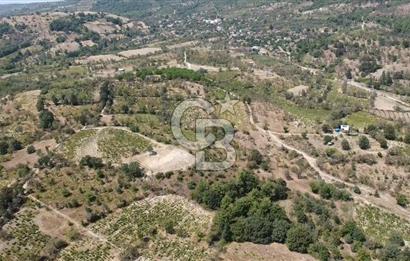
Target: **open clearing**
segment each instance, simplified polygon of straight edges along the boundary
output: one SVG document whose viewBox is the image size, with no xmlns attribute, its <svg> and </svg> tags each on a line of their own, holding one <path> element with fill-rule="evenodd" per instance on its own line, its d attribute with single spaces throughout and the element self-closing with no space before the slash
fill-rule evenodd
<svg viewBox="0 0 410 261">
<path fill-rule="evenodd" d="M 26 149 L 24 149 L 14 152 L 10 160 L 3 163 L 2 162 L 3 167 L 4 167 L 9 170 L 18 167 L 19 165 L 26 164 L 31 167 L 33 167 L 35 163 L 37 163 L 39 157 L 36 153 L 30 154 L 28 153 Z M 47 150 L 55 148 L 58 145 L 54 139 L 49 139 L 51 140 L 45 140 L 37 142 L 33 144 L 31 144 L 35 147 L 36 151 L 42 151 L 44 154 Z"/>
<path fill-rule="evenodd" d="M 301 254 L 295 252 L 291 252 L 285 245 L 281 244 L 274 243 L 269 245 L 262 245 L 250 243 L 235 243 L 237 242 L 229 244 L 226 248 L 226 252 L 221 255 L 222 260 L 233 261 L 242 261 L 255 260 L 266 261 L 270 260 L 281 261 L 295 260 L 302 261 L 314 261 L 315 259 L 309 255 Z"/>
<path fill-rule="evenodd" d="M 118 53 L 118 55 L 126 58 L 130 58 L 138 56 L 142 56 L 146 55 L 153 54 L 162 50 L 161 48 L 151 47 L 146 47 L 148 48 L 143 48 L 131 50 L 123 51 Z"/>
<path fill-rule="evenodd" d="M 309 87 L 304 85 L 300 85 L 298 86 L 297 86 L 288 90 L 290 92 L 297 96 L 303 95 L 301 94 L 305 91 L 306 93 L 309 89 Z"/>
<path fill-rule="evenodd" d="M 175 146 L 163 144 L 137 133 L 132 132 L 126 128 L 104 127 L 100 128 L 81 130 L 64 143 L 63 150 L 68 157 L 77 161 L 86 156 L 101 157 L 105 162 L 122 163 L 139 162 L 146 171 L 148 175 L 162 172 L 164 173 L 170 171 L 185 170 L 194 165 L 195 161 L 195 157 L 185 150 Z"/>
<path fill-rule="evenodd" d="M 125 160 L 130 162 L 134 161 L 138 161 L 145 169 L 149 171 L 148 175 L 162 172 L 163 173 L 171 171 L 186 170 L 195 164 L 195 157 L 191 154 L 185 150 L 172 146 L 163 146 L 154 148 L 155 154 L 148 152 L 132 157 L 128 160 Z"/>
<path fill-rule="evenodd" d="M 108 62 L 115 62 L 123 60 L 123 58 L 119 56 L 111 54 L 106 54 L 108 55 L 97 55 L 91 56 L 76 60 L 76 63 L 79 64 L 97 63 Z"/>
</svg>

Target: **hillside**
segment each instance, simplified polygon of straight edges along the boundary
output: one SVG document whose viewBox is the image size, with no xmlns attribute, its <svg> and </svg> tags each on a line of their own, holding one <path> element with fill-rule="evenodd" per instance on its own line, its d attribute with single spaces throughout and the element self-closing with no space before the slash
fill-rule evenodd
<svg viewBox="0 0 410 261">
<path fill-rule="evenodd" d="M 72 0 L 49 4 L 7 5 L 0 12 L 0 260 L 330 260 L 410 260 L 410 1 L 349 1 L 195 0 L 191 1 L 169 0 Z"/>
</svg>

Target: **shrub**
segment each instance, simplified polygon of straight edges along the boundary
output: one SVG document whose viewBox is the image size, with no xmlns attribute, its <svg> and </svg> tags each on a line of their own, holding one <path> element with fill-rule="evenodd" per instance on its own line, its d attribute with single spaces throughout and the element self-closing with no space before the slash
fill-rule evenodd
<svg viewBox="0 0 410 261">
<path fill-rule="evenodd" d="M 287 237 L 287 233 L 291 226 L 291 225 L 288 221 L 284 220 L 275 220 L 272 224 L 272 231 L 271 238 L 273 242 L 281 243 L 285 243 Z"/>
<path fill-rule="evenodd" d="M 138 162 L 133 162 L 129 164 L 124 164 L 121 168 L 123 173 L 129 178 L 133 180 L 137 179 L 135 178 L 140 178 L 144 176 L 144 172 L 142 168 L 140 166 Z"/>
<path fill-rule="evenodd" d="M 396 137 L 396 132 L 394 126 L 390 124 L 386 124 L 383 129 L 385 138 L 389 140 L 394 140 L 398 137 Z"/>
<path fill-rule="evenodd" d="M 326 145 L 330 143 L 331 141 L 332 143 L 333 137 L 328 135 L 327 135 L 325 136 L 324 137 L 324 145 Z"/>
<path fill-rule="evenodd" d="M 365 136 L 360 136 L 359 141 L 359 146 L 362 150 L 366 150 L 370 149 L 370 143 L 369 139 Z"/>
<path fill-rule="evenodd" d="M 8 153 L 9 145 L 6 141 L 0 141 L 0 155 L 6 155 Z"/>
<path fill-rule="evenodd" d="M 359 187 L 355 186 L 353 189 L 353 192 L 357 194 L 361 194 L 361 191 Z"/>
<path fill-rule="evenodd" d="M 377 159 L 375 155 L 371 154 L 364 154 L 362 155 L 357 155 L 354 159 L 357 163 L 371 165 L 377 164 Z"/>
<path fill-rule="evenodd" d="M 298 252 L 303 253 L 307 253 L 307 252 L 309 245 L 313 243 L 314 241 L 313 233 L 312 232 L 307 226 L 299 224 L 296 224 L 289 229 L 287 233 L 287 238 L 286 243 L 289 249 L 289 250 Z"/>
<path fill-rule="evenodd" d="M 342 229 L 342 236 L 344 237 L 348 236 L 351 240 L 355 241 L 364 242 L 366 241 L 366 238 L 362 230 L 357 226 L 355 222 L 351 221 L 345 224 Z"/>
<path fill-rule="evenodd" d="M 322 261 L 326 261 L 330 259 L 330 255 L 329 251 L 326 246 L 320 243 L 311 244 L 308 250 L 312 255 L 316 257 L 320 260 Z"/>
<path fill-rule="evenodd" d="M 346 151 L 351 150 L 351 147 L 349 143 L 346 139 L 343 139 L 341 143 L 342 147 L 342 149 Z"/>
<path fill-rule="evenodd" d="M 386 149 L 388 149 L 388 145 L 387 140 L 383 138 L 384 139 L 381 139 L 378 141 L 381 147 L 381 148 Z"/>
<path fill-rule="evenodd" d="M 27 152 L 28 154 L 32 154 L 36 152 L 36 150 L 34 146 L 33 145 L 29 145 L 31 146 L 27 147 Z"/>
<path fill-rule="evenodd" d="M 88 166 L 89 168 L 98 169 L 102 168 L 104 166 L 103 162 L 101 158 L 98 158 L 87 155 L 88 156 L 83 157 L 80 161 L 80 165 L 84 166 Z"/>
<path fill-rule="evenodd" d="M 52 126 L 54 122 L 54 116 L 51 112 L 47 110 L 42 110 L 44 111 L 41 111 L 39 116 L 40 122 L 40 124 L 41 128 L 46 129 L 50 129 Z"/>
<path fill-rule="evenodd" d="M 344 190 L 338 189 L 335 185 L 326 183 L 327 182 L 321 181 L 315 181 L 309 184 L 313 193 L 318 194 L 323 198 L 328 200 L 332 199 L 339 200 L 348 201 L 352 200 L 350 193 Z"/>
<path fill-rule="evenodd" d="M 52 155 L 45 155 L 38 159 L 38 163 L 39 167 L 43 169 L 44 168 L 53 168 L 55 165 L 55 163 L 51 156 Z"/>
<path fill-rule="evenodd" d="M 400 206 L 405 208 L 409 204 L 409 200 L 406 198 L 407 197 L 401 194 L 399 194 L 398 196 L 397 194 L 396 201 L 397 199 L 397 204 L 400 205 Z"/>
</svg>

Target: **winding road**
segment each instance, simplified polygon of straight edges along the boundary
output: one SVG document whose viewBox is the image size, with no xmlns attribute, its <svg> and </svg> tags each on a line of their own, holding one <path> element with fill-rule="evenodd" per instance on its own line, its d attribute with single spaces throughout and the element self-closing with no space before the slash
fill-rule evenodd
<svg viewBox="0 0 410 261">
<path fill-rule="evenodd" d="M 320 169 L 317 163 L 317 159 L 314 158 L 303 151 L 300 150 L 287 144 L 282 140 L 273 132 L 264 129 L 255 123 L 251 106 L 248 104 L 246 104 L 248 108 L 249 112 L 249 120 L 251 124 L 259 131 L 263 133 L 268 134 L 273 142 L 278 147 L 283 147 L 289 150 L 293 150 L 303 156 L 308 163 L 319 175 L 321 179 L 327 182 L 336 182 L 344 184 L 347 186 L 352 188 L 356 186 L 361 190 L 362 194 L 352 193 L 352 196 L 355 201 L 358 201 L 366 204 L 373 205 L 393 213 L 410 222 L 410 212 L 407 210 L 397 205 L 395 198 L 387 193 L 383 193 L 379 192 L 379 197 L 370 196 L 375 193 L 375 189 L 359 184 L 355 184 L 347 182 L 339 178 L 333 176 L 327 173 Z"/>
</svg>

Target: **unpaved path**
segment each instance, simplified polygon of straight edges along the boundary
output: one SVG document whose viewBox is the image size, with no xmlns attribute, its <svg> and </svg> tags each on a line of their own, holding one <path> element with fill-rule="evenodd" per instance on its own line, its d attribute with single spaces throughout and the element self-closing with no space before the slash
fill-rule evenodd
<svg viewBox="0 0 410 261">
<path fill-rule="evenodd" d="M 40 200 L 31 195 L 28 195 L 28 198 L 46 208 L 50 210 L 55 214 L 60 217 L 73 224 L 81 231 L 85 234 L 98 241 L 100 241 L 103 243 L 109 244 L 111 246 L 116 249 L 118 249 L 119 248 L 107 240 L 109 239 L 107 239 L 104 235 L 98 234 L 87 228 L 69 216 L 63 213 L 57 209 L 53 207 L 48 205 Z"/>
<path fill-rule="evenodd" d="M 365 84 L 357 82 L 353 80 L 351 80 L 347 82 L 347 84 L 366 91 L 370 92 L 374 92 L 379 96 L 385 97 L 387 99 L 404 106 L 408 108 L 406 109 L 410 109 L 410 104 L 407 103 L 401 100 L 399 96 L 384 91 L 372 89 L 366 86 Z"/>
<path fill-rule="evenodd" d="M 378 198 L 370 195 L 376 191 L 369 187 L 359 184 L 355 184 L 349 183 L 339 178 L 333 176 L 321 170 L 318 165 L 316 159 L 304 152 L 287 144 L 272 132 L 264 129 L 256 124 L 253 117 L 253 112 L 251 107 L 248 103 L 247 105 L 249 112 L 249 119 L 251 124 L 260 132 L 268 134 L 275 145 L 291 150 L 295 151 L 304 157 L 309 164 L 319 175 L 324 181 L 329 182 L 336 182 L 344 184 L 350 187 L 358 186 L 363 193 L 359 195 L 353 193 L 352 196 L 354 200 L 359 201 L 366 204 L 374 205 L 389 211 L 409 221 L 410 221 L 410 213 L 407 209 L 402 208 L 396 204 L 396 201 L 393 197 L 386 193 L 379 193 L 380 197 Z"/>
</svg>

